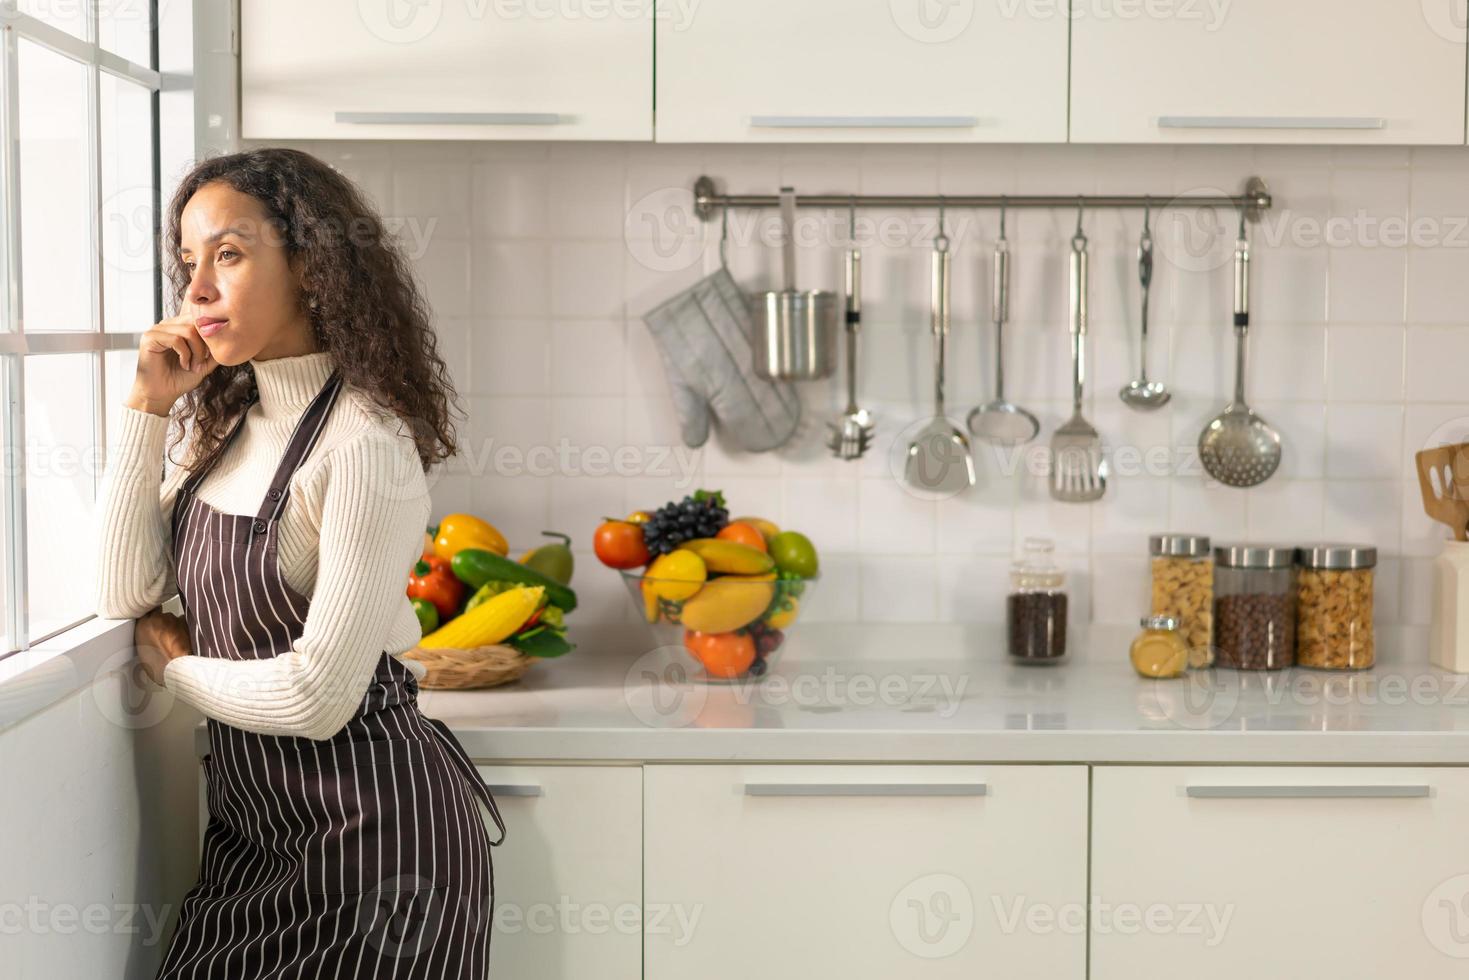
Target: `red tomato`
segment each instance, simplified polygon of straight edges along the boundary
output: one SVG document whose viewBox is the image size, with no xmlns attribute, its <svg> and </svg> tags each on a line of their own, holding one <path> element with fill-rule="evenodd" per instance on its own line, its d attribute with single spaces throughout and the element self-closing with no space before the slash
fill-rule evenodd
<svg viewBox="0 0 1469 980">
<path fill-rule="evenodd" d="M 645 544 L 641 525 L 619 520 L 608 520 L 598 527 L 594 535 L 594 552 L 604 565 L 617 569 L 628 569 L 642 566 L 648 562 L 649 554 Z"/>
</svg>

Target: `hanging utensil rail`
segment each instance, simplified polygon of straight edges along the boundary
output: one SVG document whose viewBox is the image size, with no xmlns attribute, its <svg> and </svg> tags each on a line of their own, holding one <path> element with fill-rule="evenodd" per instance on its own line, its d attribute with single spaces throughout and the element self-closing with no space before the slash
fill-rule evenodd
<svg viewBox="0 0 1469 980">
<path fill-rule="evenodd" d="M 1150 208 L 1155 211 L 1168 209 L 1202 207 L 1226 207 L 1242 211 L 1249 221 L 1258 221 L 1262 212 L 1272 207 L 1272 198 L 1264 179 L 1252 175 L 1246 180 L 1242 194 L 1237 195 L 1171 194 L 1137 195 L 887 195 L 810 194 L 801 196 L 796 204 L 801 208 L 847 208 L 851 206 L 885 208 L 944 208 L 1074 209 L 1080 204 L 1087 210 L 1102 208 Z M 719 194 L 713 178 L 703 175 L 696 180 L 693 190 L 695 212 L 704 222 L 714 219 L 723 208 L 775 208 L 781 203 L 778 195 L 738 194 Z"/>
</svg>

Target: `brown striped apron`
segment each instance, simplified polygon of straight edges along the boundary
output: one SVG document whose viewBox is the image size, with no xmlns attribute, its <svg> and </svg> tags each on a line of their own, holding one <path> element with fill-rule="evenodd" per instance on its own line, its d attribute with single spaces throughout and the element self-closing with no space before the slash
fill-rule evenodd
<svg viewBox="0 0 1469 980">
<path fill-rule="evenodd" d="M 497 808 L 464 749 L 444 723 L 420 713 L 417 680 L 404 663 L 383 651 L 355 715 L 328 740 L 261 735 L 208 719 L 210 751 L 203 761 L 208 816 L 198 881 L 186 895 L 158 978 L 367 978 L 484 980 L 487 975 L 495 887 L 490 849 L 504 840 L 505 828 Z M 195 490 L 239 431 L 259 389 L 252 388 L 241 415 L 220 447 L 181 487 L 172 513 L 173 554 L 194 655 L 241 661 L 264 660 L 287 652 L 303 632 L 310 601 L 285 582 L 278 565 L 279 520 L 289 497 L 289 481 L 315 445 L 342 386 L 336 370 L 300 418 L 256 516 L 221 513 L 198 498 Z M 490 842 L 476 800 L 487 806 L 501 837 Z"/>
</svg>

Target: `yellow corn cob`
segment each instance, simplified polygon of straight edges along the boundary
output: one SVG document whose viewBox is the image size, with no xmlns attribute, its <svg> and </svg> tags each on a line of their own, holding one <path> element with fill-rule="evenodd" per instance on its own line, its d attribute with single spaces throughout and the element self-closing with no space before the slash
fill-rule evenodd
<svg viewBox="0 0 1469 980">
<path fill-rule="evenodd" d="M 540 605 L 545 591 L 543 586 L 510 588 L 450 621 L 421 639 L 419 645 L 425 649 L 443 648 L 466 649 L 498 643 L 514 634 L 531 616 Z"/>
</svg>

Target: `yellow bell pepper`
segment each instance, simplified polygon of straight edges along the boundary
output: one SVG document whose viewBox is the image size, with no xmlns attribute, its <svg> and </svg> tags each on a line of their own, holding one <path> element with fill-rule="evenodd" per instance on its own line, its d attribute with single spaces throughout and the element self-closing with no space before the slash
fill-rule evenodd
<svg viewBox="0 0 1469 980">
<path fill-rule="evenodd" d="M 434 541 L 434 554 L 447 561 L 464 548 L 479 548 L 503 556 L 508 555 L 508 542 L 498 529 L 478 517 L 462 513 L 454 513 L 446 516 L 440 521 Z"/>
</svg>

